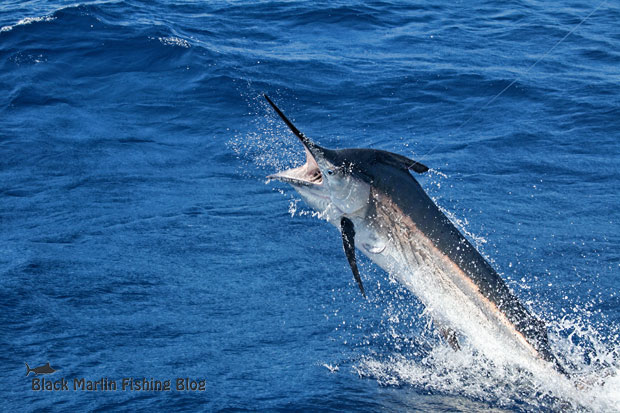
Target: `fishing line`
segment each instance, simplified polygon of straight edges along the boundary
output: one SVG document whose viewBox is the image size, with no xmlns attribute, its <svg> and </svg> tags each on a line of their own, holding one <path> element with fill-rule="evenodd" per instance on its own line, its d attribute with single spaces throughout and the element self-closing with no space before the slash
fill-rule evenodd
<svg viewBox="0 0 620 413">
<path fill-rule="evenodd" d="M 520 79 L 527 74 L 539 63 L 551 53 L 586 21 L 599 9 L 607 2 L 607 0 L 603 0 L 585 17 L 546 52 L 540 57 L 521 74 L 519 75 L 513 80 L 497 94 L 481 107 L 477 110 L 468 118 L 458 126 L 456 130 L 451 134 L 455 134 L 459 131 L 482 111 L 497 99 Z M 428 155 L 438 147 L 442 143 L 438 143 L 424 154 L 417 158 L 422 159 Z"/>
</svg>

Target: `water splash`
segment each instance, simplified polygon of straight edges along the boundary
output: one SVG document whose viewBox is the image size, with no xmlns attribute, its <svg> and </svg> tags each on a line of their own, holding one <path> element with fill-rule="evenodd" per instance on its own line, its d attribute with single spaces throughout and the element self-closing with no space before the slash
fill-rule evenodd
<svg viewBox="0 0 620 413">
<path fill-rule="evenodd" d="M 459 394 L 473 400 L 484 401 L 505 408 L 527 411 L 546 409 L 557 411 L 617 411 L 620 407 L 620 380 L 618 362 L 618 330 L 604 335 L 587 320 L 565 317 L 548 324 L 553 349 L 571 373 L 571 379 L 534 365 L 530 368 L 518 367 L 509 363 L 497 363 L 495 359 L 483 355 L 465 341 L 461 343 L 461 351 L 456 352 L 449 346 L 438 338 L 428 317 L 405 300 L 401 292 L 380 297 L 378 301 L 385 300 L 382 318 L 382 340 L 363 340 L 355 347 L 363 354 L 352 365 L 352 369 L 361 377 L 369 378 L 384 386 L 396 386 L 409 385 L 421 391 L 449 395 Z M 412 324 L 413 319 L 417 327 L 416 337 L 412 338 Z"/>
<path fill-rule="evenodd" d="M 253 132 L 238 134 L 228 141 L 228 145 L 247 166 L 258 168 L 271 174 L 303 163 L 303 154 L 298 141 L 282 123 L 271 112 L 261 94 L 250 92 L 243 92 L 242 97 L 246 100 L 249 110 L 248 114 L 253 115 L 252 125 Z"/>
</svg>

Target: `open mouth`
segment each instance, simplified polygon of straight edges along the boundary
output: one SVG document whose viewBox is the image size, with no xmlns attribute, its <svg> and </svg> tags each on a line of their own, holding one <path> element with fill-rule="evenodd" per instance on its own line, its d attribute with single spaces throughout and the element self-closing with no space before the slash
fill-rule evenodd
<svg viewBox="0 0 620 413">
<path fill-rule="evenodd" d="M 323 181 L 322 173 L 321 172 L 316 161 L 306 146 L 304 144 L 304 148 L 306 157 L 306 162 L 301 166 L 296 168 L 290 169 L 270 175 L 266 178 L 270 179 L 274 179 L 293 184 L 310 186 L 311 185 L 321 185 Z"/>
</svg>

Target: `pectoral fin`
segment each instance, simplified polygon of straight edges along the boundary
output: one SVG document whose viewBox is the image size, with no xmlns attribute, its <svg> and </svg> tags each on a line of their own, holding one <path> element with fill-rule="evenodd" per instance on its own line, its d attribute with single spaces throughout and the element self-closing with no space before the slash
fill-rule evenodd
<svg viewBox="0 0 620 413">
<path fill-rule="evenodd" d="M 353 222 L 349 219 L 345 217 L 341 217 L 341 228 L 343 244 L 344 250 L 353 273 L 354 277 L 358 284 L 360 289 L 363 296 L 366 297 L 365 292 L 356 262 L 355 251 L 355 242 L 354 244 L 355 231 Z"/>
</svg>

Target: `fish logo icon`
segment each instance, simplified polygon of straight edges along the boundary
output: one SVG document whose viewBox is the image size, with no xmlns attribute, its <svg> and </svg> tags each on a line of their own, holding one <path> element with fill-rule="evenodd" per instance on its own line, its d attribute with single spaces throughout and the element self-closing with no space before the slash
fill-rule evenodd
<svg viewBox="0 0 620 413">
<path fill-rule="evenodd" d="M 56 371 L 58 371 L 50 366 L 50 362 L 47 363 L 47 364 L 37 367 L 31 369 L 27 363 L 25 363 L 27 368 L 27 372 L 26 376 L 27 376 L 31 373 L 29 372 L 33 372 L 36 374 L 34 375 L 45 374 L 50 374 Z"/>
</svg>

